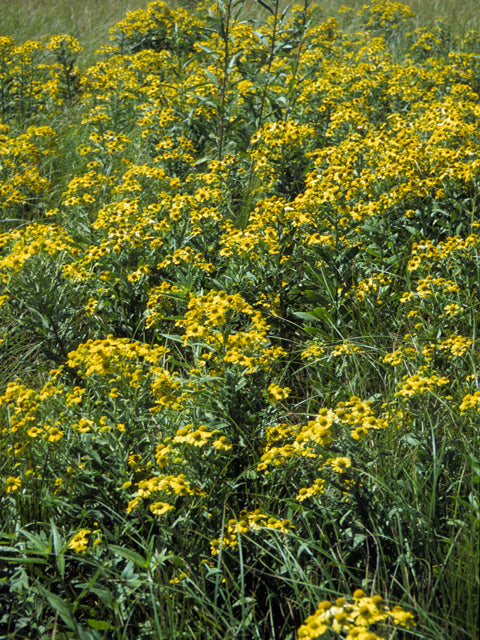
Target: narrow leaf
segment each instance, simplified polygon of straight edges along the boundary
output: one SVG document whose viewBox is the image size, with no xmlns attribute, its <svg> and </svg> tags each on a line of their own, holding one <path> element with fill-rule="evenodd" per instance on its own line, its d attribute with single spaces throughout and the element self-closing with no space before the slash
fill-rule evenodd
<svg viewBox="0 0 480 640">
<path fill-rule="evenodd" d="M 58 595 L 54 594 L 46 589 L 40 585 L 37 586 L 38 591 L 46 598 L 50 605 L 59 615 L 67 626 L 72 630 L 76 630 L 76 624 L 74 619 L 68 607 L 64 601 Z"/>
<path fill-rule="evenodd" d="M 273 16 L 275 12 L 274 10 L 266 1 L 262 0 L 256 0 L 256 2 L 268 11 L 269 11 Z"/>
</svg>

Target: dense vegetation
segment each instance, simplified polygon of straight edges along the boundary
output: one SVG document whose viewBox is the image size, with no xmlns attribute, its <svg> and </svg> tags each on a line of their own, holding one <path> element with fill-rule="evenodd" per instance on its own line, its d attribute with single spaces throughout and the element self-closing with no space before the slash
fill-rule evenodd
<svg viewBox="0 0 480 640">
<path fill-rule="evenodd" d="M 70 34 L 19 43 L 9 36 L 0 37 L 0 354 L 2 365 L 0 380 L 0 639 L 213 639 L 374 638 L 472 639 L 479 628 L 480 451 L 479 321 L 480 32 L 455 37 L 441 22 L 432 29 L 417 28 L 409 6 L 382 0 L 332 16 L 307 6 L 284 10 L 270 0 L 257 0 L 269 17 L 261 22 L 248 19 L 239 2 L 218 0 L 193 11 L 154 2 L 119 21 L 89 67 L 77 67 L 82 44 Z"/>
</svg>

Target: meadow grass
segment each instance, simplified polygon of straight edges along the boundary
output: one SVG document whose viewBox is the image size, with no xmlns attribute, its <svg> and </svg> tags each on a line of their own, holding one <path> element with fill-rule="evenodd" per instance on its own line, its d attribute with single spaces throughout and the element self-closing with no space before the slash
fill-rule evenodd
<svg viewBox="0 0 480 640">
<path fill-rule="evenodd" d="M 334 12 L 333 5 L 285 10 L 283 3 L 266 0 L 258 3 L 219 2 L 198 7 L 149 3 L 28 3 L 30 23 L 19 19 L 27 4 L 13 1 L 5 12 L 0 39 L 0 435 L 0 639 L 305 639 L 325 638 L 467 640 L 478 633 L 480 580 L 479 319 L 480 33 L 468 31 L 468 4 L 431 3 L 416 16 L 406 4 L 379 0 Z M 431 21 L 445 10 L 447 23 Z"/>
<path fill-rule="evenodd" d="M 110 2 L 100 0 L 73 0 L 67 3 L 61 1 L 41 0 L 12 0 L 2 6 L 2 18 L 0 22 L 0 36 L 13 36 L 18 43 L 28 40 L 37 40 L 43 37 L 66 33 L 80 40 L 87 53 L 79 62 L 87 64 L 92 62 L 95 49 L 108 39 L 108 31 L 131 10 L 144 9 L 148 6 L 148 0 L 117 0 Z"/>
<path fill-rule="evenodd" d="M 2 19 L 0 23 L 0 36 L 13 36 L 18 42 L 63 33 L 69 34 L 79 39 L 89 55 L 80 58 L 89 64 L 93 59 L 93 53 L 108 37 L 108 31 L 130 11 L 145 9 L 148 5 L 148 0 L 117 0 L 113 3 L 106 0 L 76 0 L 66 3 L 61 0 L 11 0 L 2 9 Z M 434 0 L 430 2 L 419 0 L 408 0 L 405 4 L 411 7 L 415 14 L 414 23 L 418 26 L 434 26 L 437 20 L 445 21 L 456 35 L 463 35 L 470 30 L 480 30 L 480 18 L 476 0 Z M 319 4 L 326 15 L 335 15 L 341 6 L 349 7 L 357 11 L 365 4 L 364 0 L 326 0 Z M 249 19 L 264 19 L 267 11 L 253 0 L 247 0 L 242 9 L 242 15 Z M 191 11 L 195 11 L 195 3 L 186 1 L 170 2 L 171 7 L 184 6 Z M 293 4 L 282 1 L 281 6 L 285 8 Z"/>
</svg>

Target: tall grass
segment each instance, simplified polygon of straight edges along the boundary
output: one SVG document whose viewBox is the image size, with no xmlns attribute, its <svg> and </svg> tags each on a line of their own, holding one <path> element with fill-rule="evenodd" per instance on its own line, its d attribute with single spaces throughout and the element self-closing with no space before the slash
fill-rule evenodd
<svg viewBox="0 0 480 640">
<path fill-rule="evenodd" d="M 93 61 L 95 49 L 102 43 L 108 40 L 108 31 L 131 10 L 144 9 L 148 6 L 148 0 L 116 0 L 112 2 L 100 0 L 74 0 L 68 2 L 45 0 L 13 0 L 9 2 L 4 2 L 1 9 L 0 36 L 13 36 L 19 43 L 29 40 L 36 40 L 48 36 L 66 33 L 78 39 L 86 50 L 86 54 L 79 59 L 83 66 Z"/>
<path fill-rule="evenodd" d="M 91 63 L 93 51 L 108 39 L 108 30 L 123 18 L 127 12 L 146 8 L 149 0 L 117 0 L 113 3 L 106 0 L 72 0 L 66 3 L 61 0 L 12 0 L 2 6 L 2 19 L 0 23 L 0 35 L 10 35 L 20 42 L 60 33 L 67 33 L 79 39 L 87 52 L 86 61 Z M 420 0 L 408 0 L 404 3 L 411 7 L 416 16 L 415 25 L 433 27 L 438 20 L 445 21 L 456 35 L 464 35 L 468 30 L 480 30 L 480 17 L 476 0 L 434 0 L 427 2 Z M 365 4 L 364 0 L 324 0 L 320 5 L 325 15 L 335 15 L 339 8 L 343 6 L 358 10 Z M 253 0 L 248 0 L 243 6 L 243 16 L 249 19 L 264 19 L 266 10 Z M 195 11 L 195 2 L 169 2 L 169 7 L 184 6 L 191 11 Z M 279 5 L 284 9 L 292 4 L 284 1 Z"/>
</svg>

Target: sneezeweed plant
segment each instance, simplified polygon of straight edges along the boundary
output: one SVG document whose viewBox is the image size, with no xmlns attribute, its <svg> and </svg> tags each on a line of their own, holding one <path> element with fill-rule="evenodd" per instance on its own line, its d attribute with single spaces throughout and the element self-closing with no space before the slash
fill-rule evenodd
<svg viewBox="0 0 480 640">
<path fill-rule="evenodd" d="M 44 195 L 50 186 L 48 166 L 48 158 L 53 156 L 56 152 L 56 133 L 50 126 L 30 126 L 22 133 L 16 133 L 8 124 L 0 124 L 0 205 L 4 211 L 8 211 L 8 215 L 2 216 L 1 225 L 2 230 L 7 230 L 19 222 L 17 218 L 35 219 L 39 215 L 34 213 L 42 201 Z"/>
<path fill-rule="evenodd" d="M 65 101 L 70 104 L 78 92 L 80 72 L 75 62 L 82 48 L 79 42 L 71 36 L 65 34 L 55 36 L 43 41 L 28 41 L 17 45 L 13 37 L 2 37 L 0 41 L 2 78 L 2 90 L 0 94 L 0 111 L 2 115 L 2 122 L 22 125 L 35 118 L 37 114 L 44 112 L 52 117 L 59 113 Z"/>
<path fill-rule="evenodd" d="M 226 525 L 221 537 L 212 541 L 211 544 L 212 555 L 218 555 L 224 547 L 236 548 L 239 544 L 239 536 L 247 534 L 251 532 L 258 532 L 265 536 L 266 532 L 270 529 L 283 532 L 287 532 L 291 525 L 290 521 L 286 519 L 282 521 L 262 513 L 258 509 L 251 513 L 243 512 L 239 513 L 240 520 L 230 519 Z"/>
<path fill-rule="evenodd" d="M 480 172 L 478 34 L 453 39 L 445 25 L 417 29 L 409 6 L 381 0 L 332 16 L 306 5 L 283 10 L 278 2 L 259 1 L 266 19 L 252 20 L 247 5 L 229 0 L 186 9 L 155 2 L 119 21 L 87 70 L 75 66 L 82 44 L 66 33 L 24 43 L 0 37 L 0 356 L 5 363 L 0 376 L 0 467 L 1 541 L 8 564 L 7 609 L 0 619 L 0 636 L 25 637 L 24 626 L 41 640 L 54 635 L 98 640 L 108 633 L 123 638 L 353 638 L 411 637 L 461 640 L 475 636 L 478 625 L 478 431 L 480 404 L 477 325 L 480 239 L 476 198 Z M 393 606 L 365 592 L 387 594 Z M 365 590 L 344 598 L 357 583 Z"/>
<path fill-rule="evenodd" d="M 335 603 L 328 601 L 320 603 L 316 612 L 305 621 L 298 631 L 298 638 L 313 640 L 331 631 L 338 637 L 357 638 L 361 640 L 381 640 L 383 636 L 372 631 L 378 625 L 384 626 L 410 628 L 414 626 L 414 617 L 411 613 L 404 610 L 399 605 L 392 608 L 385 605 L 382 597 L 378 595 L 368 598 L 360 588 L 353 593 L 353 602 L 349 602 L 343 597 L 337 599 Z"/>
</svg>

